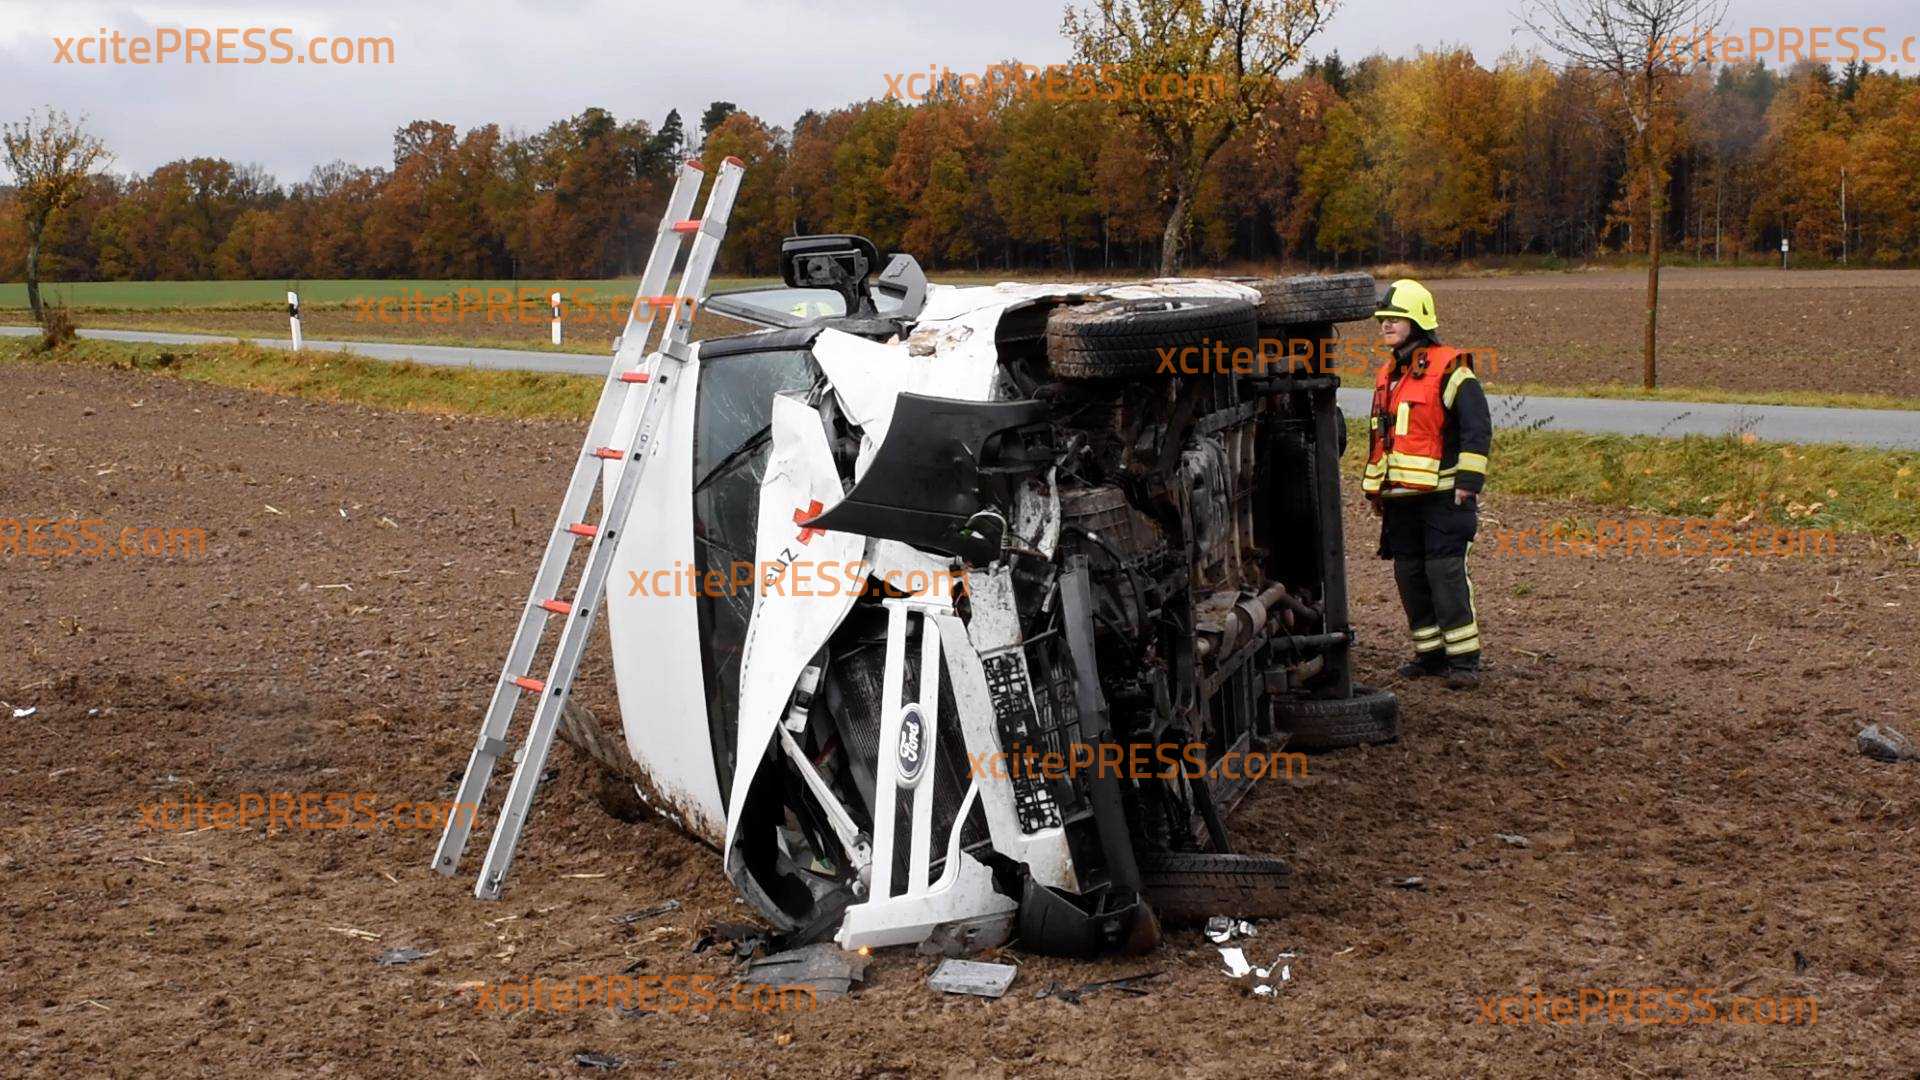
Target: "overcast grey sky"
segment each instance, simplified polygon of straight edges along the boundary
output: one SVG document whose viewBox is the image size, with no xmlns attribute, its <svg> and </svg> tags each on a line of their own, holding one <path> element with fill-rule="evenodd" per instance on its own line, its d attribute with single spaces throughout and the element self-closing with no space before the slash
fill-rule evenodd
<svg viewBox="0 0 1920 1080">
<path fill-rule="evenodd" d="M 85 114 L 116 155 L 115 170 L 144 172 L 172 159 L 206 154 L 261 164 L 285 183 L 303 179 L 314 165 L 338 158 L 367 166 L 390 163 L 392 130 L 414 119 L 442 119 L 464 129 L 489 122 L 528 132 L 593 105 L 656 125 L 673 106 L 692 124 L 709 101 L 725 99 L 783 127 L 808 107 L 834 107 L 887 93 L 885 74 L 923 70 L 931 64 L 973 72 L 1010 57 L 1037 64 L 1066 61 L 1071 53 L 1060 34 L 1061 0 L 970 0 L 960 3 L 872 0 L 708 0 L 670 5 L 589 0 L 469 0 L 461 2 L 326 0 L 125 4 L 0 0 L 0 101 L 14 114 L 46 104 Z M 54 37 L 149 34 L 162 27 L 288 27 L 302 44 L 312 35 L 392 37 L 395 57 L 391 65 L 239 64 L 100 64 L 58 63 Z M 1355 59 L 1375 51 L 1405 55 L 1422 46 L 1465 45 L 1485 64 L 1511 48 L 1538 49 L 1512 13 L 1526 0 L 1346 0 L 1311 50 Z M 1795 0 L 1732 0 L 1725 27 L 1804 26 L 1815 16 L 1830 26 L 1884 27 L 1891 47 L 1920 30 L 1920 8 L 1910 0 L 1829 0 L 1814 11 Z"/>
</svg>

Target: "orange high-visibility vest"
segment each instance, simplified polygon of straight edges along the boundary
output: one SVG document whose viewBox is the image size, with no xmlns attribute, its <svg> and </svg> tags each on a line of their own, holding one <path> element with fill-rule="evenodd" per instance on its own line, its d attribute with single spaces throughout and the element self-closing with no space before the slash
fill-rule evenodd
<svg viewBox="0 0 1920 1080">
<path fill-rule="evenodd" d="M 1459 363 L 1471 367 L 1471 355 L 1443 345 L 1418 348 L 1397 383 L 1393 381 L 1394 363 L 1383 364 L 1377 378 L 1369 420 L 1369 456 L 1363 480 L 1363 491 L 1369 495 L 1386 495 L 1396 491 L 1423 492 L 1436 490 L 1440 485 L 1446 414 L 1444 390 L 1448 377 Z"/>
</svg>

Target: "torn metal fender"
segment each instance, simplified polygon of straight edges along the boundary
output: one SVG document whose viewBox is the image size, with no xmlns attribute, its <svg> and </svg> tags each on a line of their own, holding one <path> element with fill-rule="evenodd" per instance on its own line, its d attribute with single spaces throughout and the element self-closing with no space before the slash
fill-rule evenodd
<svg viewBox="0 0 1920 1080">
<path fill-rule="evenodd" d="M 801 575 L 791 572 L 795 562 L 812 562 L 811 571 L 859 565 L 867 539 L 850 533 L 828 532 L 800 523 L 818 504 L 839 497 L 841 483 L 817 410 L 795 395 L 777 395 L 771 412 L 772 444 L 762 483 L 758 517 L 756 561 L 762 573 L 742 652 L 736 762 L 726 823 L 726 871 L 745 896 L 760 897 L 766 892 L 745 879 L 751 871 L 735 853 L 745 802 L 757 772 L 766 764 L 780 716 L 802 671 L 848 614 L 856 600 L 855 590 L 796 587 Z M 782 587 L 768 588 L 768 579 L 783 579 Z"/>
<path fill-rule="evenodd" d="M 980 566 L 999 558 L 1006 522 L 996 505 L 994 463 L 987 461 L 986 444 L 999 433 L 1045 421 L 1047 408 L 1039 401 L 995 402 L 963 401 L 902 392 L 896 401 L 887 436 L 853 489 L 823 513 L 804 522 L 809 527 L 895 540 L 917 547 L 952 554 Z M 1046 467 L 1048 459 L 1030 460 L 1016 447 L 1009 447 L 1007 466 L 1016 470 Z"/>
</svg>

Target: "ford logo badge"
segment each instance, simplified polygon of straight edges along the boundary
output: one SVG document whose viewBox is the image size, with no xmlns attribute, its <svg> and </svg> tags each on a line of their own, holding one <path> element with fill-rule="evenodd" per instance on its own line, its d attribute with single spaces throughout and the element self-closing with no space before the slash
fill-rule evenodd
<svg viewBox="0 0 1920 1080">
<path fill-rule="evenodd" d="M 926 720 L 918 704 L 907 704 L 902 711 L 896 748 L 896 767 L 899 787 L 911 787 L 917 784 L 925 769 L 928 747 Z"/>
</svg>

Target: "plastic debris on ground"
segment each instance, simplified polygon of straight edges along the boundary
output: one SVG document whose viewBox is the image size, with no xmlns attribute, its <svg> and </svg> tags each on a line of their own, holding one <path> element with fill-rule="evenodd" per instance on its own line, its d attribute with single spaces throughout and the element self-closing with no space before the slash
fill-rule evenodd
<svg viewBox="0 0 1920 1080">
<path fill-rule="evenodd" d="M 765 951 L 768 946 L 770 931 L 763 927 L 746 923 L 718 923 L 701 929 L 692 950 L 696 954 L 718 946 L 722 952 L 744 959 Z"/>
<path fill-rule="evenodd" d="M 928 981 L 929 988 L 947 993 L 971 995 L 997 999 L 1005 994 L 1014 980 L 1018 969 L 1012 965 L 964 960 L 949 958 L 942 961 Z"/>
<path fill-rule="evenodd" d="M 387 949 L 379 954 L 376 958 L 376 963 L 382 966 L 392 966 L 410 963 L 436 954 L 438 950 L 430 951 L 407 947 Z"/>
<path fill-rule="evenodd" d="M 1035 993 L 1035 999 L 1056 998 L 1072 1004 L 1081 1004 L 1083 998 L 1102 991 L 1109 990 L 1141 996 L 1147 995 L 1150 990 L 1137 984 L 1162 976 L 1163 972 L 1153 971 L 1114 979 L 1091 982 L 1075 987 L 1068 987 L 1055 980 Z"/>
<path fill-rule="evenodd" d="M 623 1060 L 611 1054 L 595 1052 L 580 1052 L 573 1057 L 574 1065 L 587 1069 L 618 1070 L 623 1064 Z"/>
<path fill-rule="evenodd" d="M 1253 996 L 1271 998 L 1277 995 L 1279 989 L 1292 978 L 1289 961 L 1297 955 L 1293 952 L 1280 952 L 1268 967 L 1256 967 L 1248 961 L 1242 948 L 1235 946 L 1218 949 L 1224 966 L 1223 974 L 1242 985 Z"/>
<path fill-rule="evenodd" d="M 35 715 L 38 711 L 37 707 L 22 707 L 13 709 L 11 714 L 13 719 L 20 719 L 29 718 Z"/>
<path fill-rule="evenodd" d="M 617 925 L 628 925 L 680 909 L 681 903 L 677 900 L 670 900 L 640 911 L 609 917 L 609 921 Z"/>
<path fill-rule="evenodd" d="M 869 959 L 860 953 L 845 951 L 832 942 L 822 942 L 753 960 L 739 979 L 742 985 L 790 986 L 797 985 L 811 986 L 817 997 L 833 998 L 845 995 L 864 982 Z"/>
<path fill-rule="evenodd" d="M 1413 876 L 1400 879 L 1391 880 L 1390 885 L 1399 888 L 1425 891 L 1428 884 L 1423 877 Z"/>
<path fill-rule="evenodd" d="M 1010 939 L 1012 922 L 1004 916 L 989 919 L 947 924 L 939 926 L 915 949 L 918 955 L 960 958 L 1002 946 Z"/>
<path fill-rule="evenodd" d="M 1214 916 L 1208 920 L 1204 932 L 1208 939 L 1216 944 L 1223 944 L 1241 938 L 1255 936 L 1256 932 L 1252 924 L 1245 920 L 1240 920 L 1225 916 Z"/>
<path fill-rule="evenodd" d="M 1495 838 L 1513 847 L 1524 848 L 1530 847 L 1530 841 L 1524 836 L 1515 834 L 1495 833 Z"/>
<path fill-rule="evenodd" d="M 1858 733 L 1857 740 L 1858 747 L 1862 753 L 1877 760 L 1888 762 L 1920 759 L 1920 752 L 1916 752 L 1915 745 L 1909 737 L 1895 729 L 1874 723 Z M 16 710 L 16 717 L 20 715 Z"/>
</svg>

